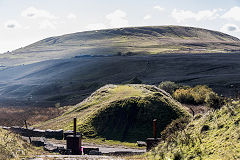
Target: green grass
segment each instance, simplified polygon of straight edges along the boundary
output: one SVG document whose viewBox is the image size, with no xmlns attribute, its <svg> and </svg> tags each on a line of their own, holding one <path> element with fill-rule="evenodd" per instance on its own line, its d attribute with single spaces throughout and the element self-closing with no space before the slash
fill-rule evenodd
<svg viewBox="0 0 240 160">
<path fill-rule="evenodd" d="M 147 154 L 148 159 L 194 159 L 198 160 L 203 159 L 216 159 L 221 160 L 240 159 L 240 101 L 232 101 L 227 104 L 219 110 L 213 110 L 204 115 L 196 115 L 193 119 L 191 123 L 187 126 L 185 130 L 177 132 L 169 136 L 165 142 L 161 142 L 158 147 L 157 147 Z"/>
<path fill-rule="evenodd" d="M 23 158 L 35 157 L 33 156 L 43 152 L 43 150 L 39 148 L 31 146 L 31 145 L 23 141 L 19 135 L 14 134 L 2 129 L 0 129 L 0 158 L 1 160 L 10 159 L 19 160 Z"/>
<path fill-rule="evenodd" d="M 146 147 L 139 147 L 138 148 L 137 143 L 126 142 L 114 140 L 106 140 L 106 138 L 86 138 L 82 140 L 84 141 L 82 142 L 87 143 L 92 143 L 101 145 L 116 146 L 122 146 L 130 148 L 137 148 L 142 149 Z"/>
<path fill-rule="evenodd" d="M 72 130 L 73 126 L 72 120 L 76 116 L 78 119 L 77 123 L 79 132 L 82 132 L 85 137 L 94 139 L 99 138 L 99 139 L 103 138 L 106 140 L 113 140 L 117 143 L 120 141 L 134 143 L 138 140 L 144 140 L 148 137 L 152 137 L 152 120 L 156 118 L 159 119 L 158 124 L 159 132 L 163 130 L 172 120 L 181 117 L 190 117 L 189 113 L 185 109 L 181 104 L 172 99 L 170 95 L 154 86 L 146 85 L 107 85 L 98 90 L 78 105 L 70 107 L 67 112 L 62 115 L 61 116 L 43 123 L 36 125 L 33 127 L 46 129 L 48 128 L 57 129 L 61 128 L 65 130 Z M 109 141 L 109 143 L 113 143 L 113 141 Z"/>
</svg>

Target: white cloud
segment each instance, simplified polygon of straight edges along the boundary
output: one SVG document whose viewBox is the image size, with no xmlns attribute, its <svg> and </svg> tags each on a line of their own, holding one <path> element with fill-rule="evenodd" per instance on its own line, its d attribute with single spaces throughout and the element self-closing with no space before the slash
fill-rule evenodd
<svg viewBox="0 0 240 160">
<path fill-rule="evenodd" d="M 116 10 L 113 12 L 107 15 L 106 14 L 106 19 L 110 21 L 109 22 L 110 26 L 115 28 L 116 26 L 116 28 L 119 27 L 125 27 L 129 26 L 127 18 L 127 14 L 123 11 L 118 9 L 119 10 Z"/>
<path fill-rule="evenodd" d="M 97 23 L 93 24 L 90 24 L 86 26 L 86 29 L 89 30 L 95 30 L 106 29 L 107 27 L 105 24 L 101 23 Z"/>
<path fill-rule="evenodd" d="M 5 23 L 5 28 L 10 29 L 12 29 L 21 27 L 21 25 L 15 20 L 10 20 Z"/>
<path fill-rule="evenodd" d="M 195 19 L 196 21 L 205 20 L 210 20 L 215 19 L 220 16 L 219 15 L 218 12 L 223 10 L 221 9 L 206 10 L 202 10 L 197 12 L 193 12 L 189 10 L 182 10 L 174 9 L 171 14 L 171 16 L 175 19 L 176 19 L 177 22 L 181 22 L 187 19 Z"/>
<path fill-rule="evenodd" d="M 41 29 L 56 29 L 56 28 L 55 24 L 51 21 L 47 20 L 44 20 L 40 22 L 39 27 Z"/>
<path fill-rule="evenodd" d="M 142 18 L 145 20 L 151 19 L 153 17 L 149 14 L 146 15 Z"/>
<path fill-rule="evenodd" d="M 24 17 L 31 18 L 43 18 L 52 19 L 56 19 L 57 17 L 49 12 L 45 10 L 34 8 L 36 7 L 30 7 L 28 8 L 23 11 L 22 11 L 21 15 Z"/>
<path fill-rule="evenodd" d="M 240 30 L 238 26 L 234 24 L 226 24 L 222 26 L 220 30 L 220 31 L 225 32 L 239 32 Z"/>
<path fill-rule="evenodd" d="M 76 19 L 77 17 L 75 14 L 71 13 L 69 14 L 68 14 L 67 18 L 70 19 Z"/>
<path fill-rule="evenodd" d="M 222 14 L 222 18 L 228 19 L 232 19 L 236 21 L 240 21 L 240 15 L 239 17 L 240 13 L 240 7 L 235 6 L 235 7 L 232 8 L 223 15 Z"/>
<path fill-rule="evenodd" d="M 156 5 L 158 6 L 154 6 L 153 8 L 160 11 L 164 11 L 165 9 L 160 6 Z"/>
</svg>

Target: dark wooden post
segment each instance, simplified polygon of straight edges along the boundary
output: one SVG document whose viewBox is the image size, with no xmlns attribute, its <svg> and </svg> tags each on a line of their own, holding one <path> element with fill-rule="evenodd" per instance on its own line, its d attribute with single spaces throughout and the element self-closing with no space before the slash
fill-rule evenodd
<svg viewBox="0 0 240 160">
<path fill-rule="evenodd" d="M 157 119 L 154 119 L 153 122 L 153 136 L 156 140 L 157 136 L 157 130 L 156 125 Z"/>
<path fill-rule="evenodd" d="M 75 138 L 76 134 L 76 130 L 77 122 L 76 124 L 77 120 L 78 119 L 74 118 L 74 124 L 73 133 Z"/>
</svg>

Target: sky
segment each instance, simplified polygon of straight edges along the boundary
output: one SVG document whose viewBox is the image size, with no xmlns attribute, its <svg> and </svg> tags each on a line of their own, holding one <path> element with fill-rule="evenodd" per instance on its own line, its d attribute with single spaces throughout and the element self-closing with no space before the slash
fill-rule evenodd
<svg viewBox="0 0 240 160">
<path fill-rule="evenodd" d="M 240 0 L 120 0 L 118 1 L 114 0 L 0 0 L 0 53 L 14 50 L 18 48 L 23 47 L 40 40 L 48 37 L 83 31 L 103 29 L 124 27 L 147 26 L 174 25 L 189 26 L 197 27 L 224 32 L 233 36 L 240 38 Z"/>
</svg>

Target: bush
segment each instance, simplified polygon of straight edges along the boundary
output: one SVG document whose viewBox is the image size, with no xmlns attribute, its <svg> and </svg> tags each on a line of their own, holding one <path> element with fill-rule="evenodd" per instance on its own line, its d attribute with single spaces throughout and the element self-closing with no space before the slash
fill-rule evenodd
<svg viewBox="0 0 240 160">
<path fill-rule="evenodd" d="M 213 90 L 205 85 L 198 85 L 193 88 L 188 88 L 182 89 L 184 88 L 178 89 L 173 93 L 173 97 L 177 100 L 182 103 L 198 105 L 199 104 L 206 104 L 210 107 L 216 109 L 220 108 L 222 106 L 223 102 L 222 98 L 217 95 Z"/>
<path fill-rule="evenodd" d="M 173 93 L 173 97 L 177 100 L 182 103 L 192 104 L 196 103 L 194 101 L 194 98 L 192 94 L 191 95 L 191 90 L 189 89 L 178 89 Z"/>
<path fill-rule="evenodd" d="M 175 91 L 181 87 L 180 85 L 170 81 L 164 81 L 160 83 L 158 87 L 159 88 L 167 92 L 172 95 Z"/>
<path fill-rule="evenodd" d="M 223 103 L 223 98 L 219 97 L 216 93 L 211 93 L 207 95 L 205 101 L 208 106 L 208 107 L 216 109 L 218 109 L 222 106 L 224 102 Z"/>
<path fill-rule="evenodd" d="M 194 87 L 191 92 L 192 92 L 194 98 L 194 102 L 197 104 L 201 104 L 205 103 L 206 96 L 211 93 L 214 93 L 212 89 L 205 85 L 198 85 Z"/>
<path fill-rule="evenodd" d="M 190 119 L 185 117 L 180 117 L 182 118 L 179 118 L 175 120 L 172 121 L 161 133 L 161 137 L 163 140 L 167 140 L 168 137 L 176 133 L 177 132 L 179 132 L 185 129 L 188 124 L 190 123 Z"/>
</svg>

